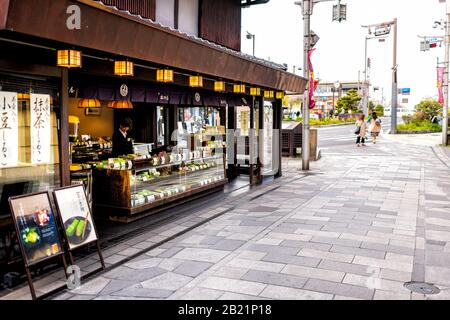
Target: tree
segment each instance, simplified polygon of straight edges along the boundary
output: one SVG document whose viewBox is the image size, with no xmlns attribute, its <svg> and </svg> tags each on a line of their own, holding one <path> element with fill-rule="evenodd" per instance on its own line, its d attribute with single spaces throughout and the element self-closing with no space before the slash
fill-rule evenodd
<svg viewBox="0 0 450 320">
<path fill-rule="evenodd" d="M 424 99 L 426 100 L 422 100 L 419 104 L 415 106 L 415 111 L 418 113 L 423 113 L 426 119 L 432 120 L 435 117 L 442 113 L 443 106 L 436 101 L 437 100 L 429 99 Z"/>
<path fill-rule="evenodd" d="M 356 89 L 353 89 L 348 91 L 347 95 L 346 95 L 342 97 L 338 100 L 336 106 L 339 114 L 340 113 L 349 113 L 350 109 L 354 114 L 358 109 L 358 105 L 362 98 L 360 97 Z"/>
</svg>

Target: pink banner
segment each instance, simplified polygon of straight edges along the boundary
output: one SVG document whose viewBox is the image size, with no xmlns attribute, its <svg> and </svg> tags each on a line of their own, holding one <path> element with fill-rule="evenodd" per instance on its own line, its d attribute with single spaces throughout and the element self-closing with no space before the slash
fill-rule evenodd
<svg viewBox="0 0 450 320">
<path fill-rule="evenodd" d="M 310 109 L 314 109 L 315 108 L 314 91 L 316 90 L 318 83 L 319 82 L 315 80 L 314 70 L 311 61 L 311 56 L 313 52 L 316 49 L 310 49 L 308 52 L 308 61 L 309 65 L 310 77 L 309 82 L 310 80 L 309 91 L 309 95 L 310 103 L 309 107 Z"/>
<path fill-rule="evenodd" d="M 438 102 L 441 104 L 445 103 L 444 102 L 443 86 L 444 84 L 444 74 L 445 68 L 443 67 L 437 67 L 437 86 L 439 95 Z"/>
</svg>

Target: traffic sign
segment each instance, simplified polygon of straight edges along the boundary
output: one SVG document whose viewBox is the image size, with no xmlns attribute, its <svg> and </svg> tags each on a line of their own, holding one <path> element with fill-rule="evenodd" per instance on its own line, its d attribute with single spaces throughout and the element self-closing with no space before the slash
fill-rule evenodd
<svg viewBox="0 0 450 320">
<path fill-rule="evenodd" d="M 311 48 L 313 48 L 317 43 L 320 39 L 320 38 L 315 32 L 311 30 L 310 34 Z"/>
</svg>

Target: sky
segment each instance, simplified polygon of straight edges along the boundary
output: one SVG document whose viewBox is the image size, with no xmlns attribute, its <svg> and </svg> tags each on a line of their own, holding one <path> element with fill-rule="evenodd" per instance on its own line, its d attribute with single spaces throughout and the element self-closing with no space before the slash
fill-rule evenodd
<svg viewBox="0 0 450 320">
<path fill-rule="evenodd" d="M 410 102 L 416 104 L 424 98 L 437 97 L 436 78 L 436 69 L 437 59 L 444 60 L 444 46 L 424 52 L 420 51 L 420 36 L 444 36 L 444 30 L 432 28 L 434 23 L 445 18 L 445 3 L 441 3 L 437 0 L 342 0 L 341 4 L 347 4 L 347 21 L 332 22 L 332 4 L 337 4 L 337 0 L 315 4 L 310 27 L 320 38 L 312 57 L 316 77 L 323 81 L 358 81 L 358 74 L 360 70 L 360 78 L 364 80 L 364 54 L 365 38 L 368 34 L 368 29 L 360 26 L 382 23 L 398 18 L 398 88 L 411 88 Z M 242 51 L 252 55 L 252 41 L 246 38 L 247 31 L 256 35 L 255 55 L 260 58 L 267 59 L 275 62 L 288 64 L 289 71 L 293 73 L 293 66 L 303 67 L 303 23 L 300 6 L 294 4 L 295 0 L 270 0 L 268 4 L 251 6 L 242 10 Z M 371 60 L 370 80 L 372 85 L 383 88 L 385 100 L 390 105 L 391 96 L 393 53 L 393 31 L 383 43 L 376 40 L 368 40 L 368 56 Z M 380 100 L 382 90 L 370 92 L 372 98 Z M 304 71 L 295 71 L 302 76 Z"/>
</svg>

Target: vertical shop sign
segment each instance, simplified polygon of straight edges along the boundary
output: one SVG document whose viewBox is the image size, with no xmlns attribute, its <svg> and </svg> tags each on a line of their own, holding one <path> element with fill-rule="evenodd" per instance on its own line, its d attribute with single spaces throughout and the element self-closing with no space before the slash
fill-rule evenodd
<svg viewBox="0 0 450 320">
<path fill-rule="evenodd" d="M 31 160 L 32 164 L 45 164 L 50 162 L 51 131 L 50 114 L 50 96 L 41 94 L 31 94 L 31 113 L 30 117 L 31 123 L 30 122 L 31 132 Z"/>
<path fill-rule="evenodd" d="M 16 166 L 18 162 L 18 116 L 17 93 L 13 92 L 6 92 L 0 91 L 0 167 L 7 167 Z"/>
</svg>

